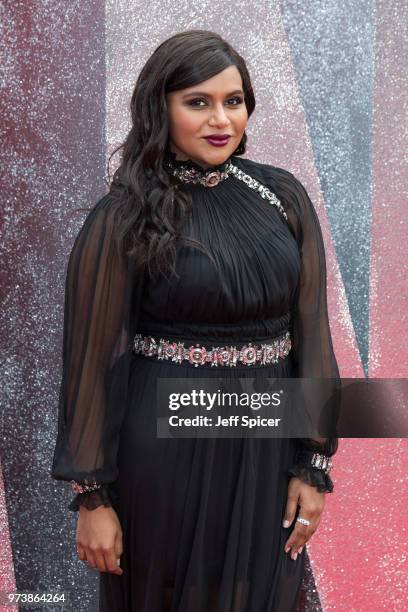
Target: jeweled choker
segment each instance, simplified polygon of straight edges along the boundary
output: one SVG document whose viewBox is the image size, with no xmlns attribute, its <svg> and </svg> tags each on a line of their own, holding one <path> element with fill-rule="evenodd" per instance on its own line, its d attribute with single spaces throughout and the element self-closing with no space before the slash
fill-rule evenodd
<svg viewBox="0 0 408 612">
<path fill-rule="evenodd" d="M 190 159 L 186 160 L 178 160 L 174 152 L 170 151 L 166 153 L 164 160 L 164 165 L 167 171 L 181 181 L 196 184 L 200 184 L 207 187 L 212 187 L 218 185 L 220 181 L 227 179 L 229 176 L 229 172 L 231 165 L 230 158 L 221 164 L 211 166 L 205 169 Z"/>
</svg>

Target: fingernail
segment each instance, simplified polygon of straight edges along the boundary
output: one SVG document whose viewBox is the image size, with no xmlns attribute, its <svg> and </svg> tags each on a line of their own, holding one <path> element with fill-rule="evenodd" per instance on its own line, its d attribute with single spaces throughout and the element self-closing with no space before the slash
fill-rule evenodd
<svg viewBox="0 0 408 612">
<path fill-rule="evenodd" d="M 299 551 L 299 555 L 302 551 L 303 549 L 303 546 L 299 549 L 298 553 Z"/>
<path fill-rule="evenodd" d="M 299 553 L 294 553 L 293 558 L 292 556 L 293 560 L 295 560 L 297 559 L 297 554 Z"/>
<path fill-rule="evenodd" d="M 289 527 L 290 523 L 290 521 L 286 519 L 283 522 L 283 527 L 285 528 Z"/>
<path fill-rule="evenodd" d="M 285 550 L 286 553 L 289 552 L 290 548 L 290 546 L 286 546 L 284 550 Z"/>
</svg>

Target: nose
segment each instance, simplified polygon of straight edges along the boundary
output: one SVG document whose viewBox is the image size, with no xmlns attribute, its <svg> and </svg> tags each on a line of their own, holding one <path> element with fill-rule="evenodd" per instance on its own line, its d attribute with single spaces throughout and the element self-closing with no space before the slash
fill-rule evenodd
<svg viewBox="0 0 408 612">
<path fill-rule="evenodd" d="M 210 119 L 209 124 L 215 126 L 219 126 L 221 127 L 229 124 L 230 122 L 223 105 L 222 104 L 215 107 L 212 114 Z"/>
</svg>

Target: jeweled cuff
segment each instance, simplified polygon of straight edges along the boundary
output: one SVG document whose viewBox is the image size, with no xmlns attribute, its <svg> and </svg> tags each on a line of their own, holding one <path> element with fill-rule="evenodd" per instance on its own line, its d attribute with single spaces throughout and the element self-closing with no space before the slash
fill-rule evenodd
<svg viewBox="0 0 408 612">
<path fill-rule="evenodd" d="M 332 467 L 332 460 L 329 456 L 316 452 L 311 455 L 310 462 L 312 466 L 323 470 L 327 474 L 329 473 Z M 308 456 L 307 455 L 306 459 L 310 458 Z"/>
<path fill-rule="evenodd" d="M 71 479 L 70 483 L 72 490 L 76 493 L 81 493 L 90 492 L 102 487 L 102 484 L 94 482 L 90 482 L 86 480 L 83 481 L 85 482 L 79 482 L 72 480 Z"/>
<path fill-rule="evenodd" d="M 69 504 L 68 509 L 74 512 L 78 512 L 81 506 L 85 507 L 88 510 L 94 510 L 102 505 L 106 507 L 113 507 L 119 498 L 119 495 L 111 484 L 100 484 L 95 488 L 80 491 L 77 489 L 77 494 Z M 75 483 L 78 484 L 83 489 L 82 483 Z M 74 486 L 71 481 L 72 488 L 74 489 Z"/>
<path fill-rule="evenodd" d="M 298 455 L 296 462 L 288 471 L 289 474 L 298 478 L 309 485 L 316 487 L 319 492 L 331 493 L 334 489 L 333 483 L 329 474 L 332 467 L 332 461 L 331 457 L 313 451 L 301 450 Z"/>
</svg>

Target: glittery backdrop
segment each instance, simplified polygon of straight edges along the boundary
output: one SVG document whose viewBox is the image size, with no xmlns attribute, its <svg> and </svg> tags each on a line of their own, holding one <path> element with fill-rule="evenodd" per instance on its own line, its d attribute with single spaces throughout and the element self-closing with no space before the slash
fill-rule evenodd
<svg viewBox="0 0 408 612">
<path fill-rule="evenodd" d="M 193 28 L 212 29 L 227 38 L 247 60 L 258 105 L 248 124 L 248 157 L 288 169 L 302 180 L 318 211 L 326 246 L 329 309 L 335 349 L 343 377 L 408 377 L 407 187 L 407 42 L 408 6 L 406 1 L 317 1 L 306 0 L 211 2 L 106 0 L 59 2 L 55 0 L 8 0 L 1 6 L 2 98 L 2 230 L 1 355 L 0 590 L 71 592 L 69 610 L 97 610 L 97 573 L 78 560 L 75 548 L 75 516 L 66 509 L 71 496 L 68 485 L 54 482 L 49 475 L 56 433 L 56 416 L 61 360 L 64 280 L 68 255 L 85 216 L 73 209 L 92 205 L 105 192 L 104 179 L 107 156 L 129 130 L 129 101 L 139 70 L 158 44 L 177 31 Z M 319 528 L 307 546 L 309 558 L 302 596 L 302 610 L 401 610 L 407 607 L 408 577 L 407 440 L 341 440 L 333 471 L 336 493 L 328 497 Z"/>
</svg>

